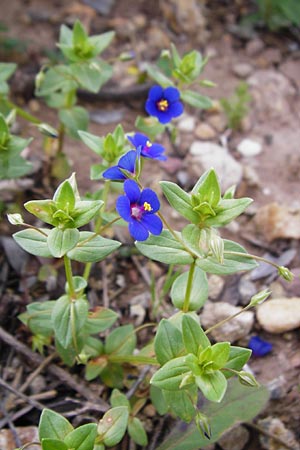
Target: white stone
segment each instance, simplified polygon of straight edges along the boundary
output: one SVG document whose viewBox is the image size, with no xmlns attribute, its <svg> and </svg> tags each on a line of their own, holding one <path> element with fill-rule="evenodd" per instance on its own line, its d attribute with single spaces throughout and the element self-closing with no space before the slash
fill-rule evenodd
<svg viewBox="0 0 300 450">
<path fill-rule="evenodd" d="M 257 308 L 257 319 L 260 324 L 262 328 L 271 333 L 277 334 L 286 332 L 300 327 L 300 297 L 293 297 L 291 298 L 280 298 L 272 299 L 264 303 Z"/>
<path fill-rule="evenodd" d="M 220 342 L 225 341 L 234 342 L 247 336 L 251 331 L 254 321 L 254 313 L 251 311 L 246 311 L 225 323 L 221 326 L 214 329 L 210 334 L 216 341 Z M 202 314 L 200 316 L 201 324 L 207 329 L 227 318 L 241 311 L 242 308 L 234 306 L 226 302 L 217 302 L 215 303 L 208 301 L 204 306 Z"/>
<path fill-rule="evenodd" d="M 232 71 L 237 77 L 245 79 L 246 78 L 253 72 L 253 68 L 250 64 L 246 63 L 237 63 L 232 67 Z"/>
<path fill-rule="evenodd" d="M 237 147 L 237 151 L 244 156 L 247 157 L 255 156 L 261 153 L 262 149 L 262 146 L 260 142 L 247 138 L 245 139 L 244 139 L 239 143 Z"/>
<path fill-rule="evenodd" d="M 243 171 L 242 165 L 233 158 L 229 153 L 227 149 L 216 144 L 210 142 L 194 141 L 190 148 L 190 152 L 193 156 L 194 163 L 199 162 L 203 170 L 209 170 L 210 168 L 214 168 L 220 180 L 222 189 L 225 190 L 233 185 L 238 185 L 242 179 Z M 198 174 L 201 172 L 195 163 L 195 168 Z"/>
<path fill-rule="evenodd" d="M 182 132 L 194 132 L 196 124 L 196 120 L 195 117 L 186 115 L 179 120 L 178 125 L 178 130 Z"/>
</svg>

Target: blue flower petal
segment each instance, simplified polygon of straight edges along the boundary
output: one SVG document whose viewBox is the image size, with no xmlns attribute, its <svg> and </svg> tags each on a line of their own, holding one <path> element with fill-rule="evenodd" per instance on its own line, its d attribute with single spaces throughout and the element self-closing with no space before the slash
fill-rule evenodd
<svg viewBox="0 0 300 450">
<path fill-rule="evenodd" d="M 260 357 L 264 356 L 271 352 L 272 348 L 272 344 L 268 342 L 263 340 L 258 336 L 252 336 L 248 344 L 248 347 L 252 350 L 253 356 Z"/>
<path fill-rule="evenodd" d="M 123 169 L 124 169 L 133 174 L 135 173 L 135 164 L 138 153 L 134 150 L 131 150 L 121 157 L 118 163 L 118 166 Z"/>
<path fill-rule="evenodd" d="M 145 227 L 142 223 L 137 220 L 132 220 L 129 224 L 129 231 L 131 235 L 135 240 L 140 241 L 144 241 L 148 238 L 149 234 L 148 230 Z"/>
<path fill-rule="evenodd" d="M 150 213 L 144 212 L 145 216 L 147 214 L 152 214 L 158 211 L 160 207 L 160 203 L 156 193 L 152 190 L 148 188 L 147 188 L 142 191 L 138 204 L 142 206 L 145 202 L 149 203 L 152 209 Z"/>
<path fill-rule="evenodd" d="M 163 226 L 162 222 L 160 218 L 154 214 L 144 214 L 141 220 L 141 222 L 149 231 L 150 232 L 155 235 L 159 235 L 162 231 Z"/>
<path fill-rule="evenodd" d="M 170 109 L 173 117 L 177 117 L 183 113 L 184 109 L 183 104 L 180 102 L 176 102 L 172 104 Z"/>
<path fill-rule="evenodd" d="M 155 116 L 156 116 L 160 123 L 165 124 L 171 121 L 173 117 L 172 111 L 170 107 L 168 110 L 163 112 L 158 110 L 157 111 Z"/>
<path fill-rule="evenodd" d="M 145 108 L 146 112 L 151 116 L 158 117 L 159 110 L 157 108 L 156 104 L 153 100 L 149 99 L 146 101 Z"/>
<path fill-rule="evenodd" d="M 162 98 L 163 94 L 164 91 L 162 87 L 158 85 L 154 85 L 150 90 L 148 96 L 148 98 L 155 102 L 156 102 Z"/>
<path fill-rule="evenodd" d="M 103 172 L 102 176 L 107 179 L 114 180 L 122 180 L 126 179 L 125 175 L 122 173 L 118 167 L 119 166 L 114 166 L 110 168 Z"/>
<path fill-rule="evenodd" d="M 165 149 L 164 148 L 162 145 L 153 143 L 150 147 L 147 147 L 146 150 L 142 148 L 141 155 L 146 158 L 150 158 L 160 160 L 164 160 L 168 159 L 163 154 Z"/>
<path fill-rule="evenodd" d="M 133 180 L 126 180 L 124 184 L 124 189 L 125 193 L 129 200 L 130 204 L 136 203 L 138 202 L 141 195 L 140 190 L 137 183 Z"/>
<path fill-rule="evenodd" d="M 175 102 L 175 101 L 179 100 L 180 96 L 180 93 L 178 89 L 174 87 L 170 86 L 165 89 L 163 93 L 163 97 L 169 101 L 171 103 Z"/>
<path fill-rule="evenodd" d="M 116 202 L 116 209 L 120 216 L 126 221 L 131 221 L 131 211 L 129 198 L 125 195 L 118 197 L 117 201 Z"/>
<path fill-rule="evenodd" d="M 148 137 L 140 133 L 137 133 L 133 136 L 127 136 L 128 139 L 134 146 L 136 148 L 140 146 L 144 147 L 149 139 L 148 138 Z"/>
</svg>

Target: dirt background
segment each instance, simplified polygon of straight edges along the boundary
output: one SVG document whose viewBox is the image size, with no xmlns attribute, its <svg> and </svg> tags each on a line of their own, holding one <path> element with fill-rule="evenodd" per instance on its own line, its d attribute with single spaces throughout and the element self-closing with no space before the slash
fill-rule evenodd
<svg viewBox="0 0 300 450">
<path fill-rule="evenodd" d="M 203 171 L 205 164 L 191 149 L 195 142 L 220 145 L 224 150 L 224 159 L 219 161 L 226 174 L 222 178 L 223 186 L 237 183 L 237 196 L 250 196 L 255 200 L 246 215 L 224 230 L 224 235 L 245 245 L 249 251 L 274 258 L 286 258 L 286 262 L 299 274 L 300 202 L 299 198 L 300 162 L 300 95 L 300 34 L 297 28 L 274 33 L 263 28 L 246 30 L 239 25 L 240 19 L 253 9 L 252 3 L 243 1 L 194 1 L 168 0 L 164 2 L 136 0 L 74 2 L 70 1 L 12 0 L 1 5 L 1 20 L 9 29 L 2 35 L 2 41 L 8 36 L 18 39 L 19 44 L 6 52 L 0 44 L 2 60 L 18 62 L 19 68 L 11 83 L 14 101 L 56 127 L 56 114 L 34 98 L 32 80 L 39 68 L 54 51 L 61 23 L 72 25 L 78 17 L 93 35 L 112 29 L 116 30 L 116 39 L 104 55 L 111 60 L 124 51 L 135 50 L 139 69 L 147 61 L 152 61 L 158 57 L 161 50 L 174 41 L 181 53 L 195 48 L 210 57 L 203 76 L 216 84 L 215 88 L 201 91 L 215 100 L 230 96 L 241 80 L 247 80 L 252 98 L 248 114 L 239 131 L 230 131 L 226 125 L 226 119 L 217 103 L 213 111 L 199 112 L 186 108 L 184 117 L 178 119 L 179 136 L 174 148 L 164 139 L 169 162 L 160 164 L 155 172 L 145 176 L 145 181 L 152 187 L 162 178 L 179 182 L 183 187 L 190 188 Z M 251 361 L 250 366 L 260 382 L 272 386 L 272 398 L 264 415 L 279 418 L 287 428 L 294 432 L 296 441 L 300 439 L 299 369 L 300 365 L 299 328 L 278 335 L 266 331 L 256 321 L 250 334 L 257 334 L 273 344 L 273 350 L 268 356 Z M 81 94 L 80 101 L 91 113 L 91 132 L 100 136 L 112 131 L 120 120 L 126 131 L 133 131 L 136 116 L 143 113 L 146 91 L 137 89 L 134 95 L 130 95 L 135 88 L 135 78 L 130 75 L 130 64 L 117 64 L 113 78 L 99 95 Z M 40 262 L 27 260 L 21 274 L 9 255 L 10 250 L 2 239 L 3 253 L 2 258 L 1 325 L 9 332 L 29 345 L 30 337 L 15 318 L 30 301 L 51 295 L 36 277 Z M 123 292 L 116 307 L 128 319 L 137 320 L 130 314 L 131 300 L 145 291 L 145 262 L 139 258 L 128 261 L 110 260 L 106 269 L 101 265 L 100 282 L 94 272 L 92 291 L 101 296 L 106 284 L 109 294 L 115 290 L 117 279 L 125 279 L 126 293 Z M 89 166 L 98 161 L 97 156 L 79 142 L 67 139 L 66 151 L 76 174 L 81 192 L 97 190 L 99 186 L 89 179 Z M 274 298 L 300 297 L 299 277 L 291 286 L 280 282 L 273 273 L 265 273 L 262 268 L 255 280 L 249 280 L 257 288 L 271 287 Z M 242 304 L 241 285 L 246 278 L 237 276 L 227 278 L 215 300 L 229 302 L 235 306 Z M 16 382 L 16 353 L 6 344 L 3 348 L 2 373 L 17 386 L 28 376 L 29 368 L 25 367 Z M 38 165 L 37 178 L 43 161 L 41 138 L 36 129 L 19 120 L 19 133 L 35 137 L 27 156 Z M 260 145 L 257 154 L 243 154 L 237 148 L 245 138 Z M 13 203 L 19 193 L 2 184 L 3 196 Z M 170 211 L 166 203 L 162 201 L 171 221 L 178 229 L 182 223 L 180 217 Z M 43 189 L 31 184 L 24 196 L 43 195 Z M 252 439 L 242 448 L 256 450 L 261 448 L 253 431 Z M 63 397 L 65 393 L 62 387 L 47 376 L 46 382 Z M 164 276 L 164 267 L 153 264 L 159 286 Z M 3 221 L 1 227 L 3 240 L 14 231 Z M 30 421 L 25 413 L 16 426 L 34 424 L 35 414 Z M 125 232 L 121 231 L 123 241 L 128 245 L 131 241 Z M 147 297 L 143 296 L 143 307 L 148 315 Z M 249 334 L 241 339 L 240 343 L 247 345 Z M 170 304 L 166 303 L 165 311 L 171 311 Z M 236 161 L 237 169 L 233 169 L 232 160 Z M 266 448 L 276 448 L 269 443 Z"/>
</svg>

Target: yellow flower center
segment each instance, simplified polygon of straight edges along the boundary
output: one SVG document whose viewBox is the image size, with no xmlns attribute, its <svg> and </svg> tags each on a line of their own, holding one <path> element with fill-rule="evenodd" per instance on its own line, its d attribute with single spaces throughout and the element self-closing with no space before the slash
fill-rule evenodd
<svg viewBox="0 0 300 450">
<path fill-rule="evenodd" d="M 165 99 L 161 99 L 161 100 L 157 102 L 157 108 L 160 110 L 158 111 L 166 112 L 164 111 L 168 110 L 169 104 L 167 100 Z"/>
<path fill-rule="evenodd" d="M 146 147 L 148 147 L 148 148 L 152 147 L 152 143 L 148 140 L 146 143 Z"/>
<path fill-rule="evenodd" d="M 151 206 L 148 202 L 144 202 L 143 206 L 145 211 L 149 211 L 148 212 L 152 211 L 152 207 Z"/>
</svg>

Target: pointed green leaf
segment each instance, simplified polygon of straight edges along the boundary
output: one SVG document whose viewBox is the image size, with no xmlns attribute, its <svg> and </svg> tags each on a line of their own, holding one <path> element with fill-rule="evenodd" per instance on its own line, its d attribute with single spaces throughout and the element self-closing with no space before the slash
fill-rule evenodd
<svg viewBox="0 0 300 450">
<path fill-rule="evenodd" d="M 103 204 L 103 200 L 87 200 L 85 201 L 77 201 L 73 210 L 71 214 L 73 221 L 73 225 L 75 228 L 79 228 L 88 223 L 94 218 L 101 208 Z"/>
<path fill-rule="evenodd" d="M 230 350 L 230 343 L 228 342 L 221 342 L 214 344 L 211 348 L 211 359 L 213 363 L 211 367 L 214 370 L 218 370 L 224 367 L 227 361 L 228 361 Z"/>
<path fill-rule="evenodd" d="M 128 325 L 121 326 L 113 330 L 107 337 L 105 343 L 105 353 L 108 354 L 121 355 L 125 355 L 132 354 L 136 346 L 136 336 L 132 324 Z"/>
<path fill-rule="evenodd" d="M 117 241 L 101 237 L 91 232 L 80 232 L 80 236 L 78 244 L 72 250 L 68 251 L 67 256 L 71 259 L 77 261 L 86 263 L 89 262 L 95 262 L 103 260 L 107 256 L 121 246 L 121 243 Z"/>
<path fill-rule="evenodd" d="M 49 224 L 53 224 L 53 214 L 54 214 L 56 210 L 55 203 L 51 200 L 32 200 L 34 201 L 29 201 L 24 204 L 25 209 L 32 214 L 44 222 Z"/>
<path fill-rule="evenodd" d="M 209 340 L 201 327 L 199 323 L 197 323 L 194 319 L 187 315 L 184 315 L 182 319 L 182 332 L 184 344 L 185 348 L 188 353 L 192 353 L 197 357 L 199 350 L 199 346 L 203 350 L 211 345 Z"/>
<path fill-rule="evenodd" d="M 93 450 L 96 436 L 97 436 L 97 425 L 94 423 L 88 423 L 77 428 L 67 435 L 64 441 L 67 445 L 68 449 L 81 450 Z"/>
<path fill-rule="evenodd" d="M 178 391 L 184 376 L 189 373 L 190 373 L 190 369 L 186 363 L 186 356 L 175 358 L 169 361 L 160 368 L 152 377 L 150 383 L 162 389 L 174 391 Z"/>
<path fill-rule="evenodd" d="M 250 198 L 245 197 L 240 199 L 222 199 L 218 205 L 215 209 L 216 216 L 208 218 L 205 221 L 206 224 L 212 226 L 223 226 L 229 223 L 244 212 L 245 209 L 254 201 Z"/>
<path fill-rule="evenodd" d="M 53 308 L 56 302 L 54 301 L 47 301 L 45 302 L 35 302 L 31 304 L 27 305 L 27 312 L 19 315 L 19 319 L 29 327 L 34 334 L 46 336 L 51 336 L 53 333 L 53 326 L 51 318 Z"/>
<path fill-rule="evenodd" d="M 104 331 L 112 326 L 118 318 L 118 314 L 114 311 L 110 309 L 102 307 L 97 307 L 92 311 L 90 311 L 83 331 L 87 334 L 96 334 Z"/>
<path fill-rule="evenodd" d="M 39 232 L 37 229 L 32 229 L 28 228 L 30 229 L 23 230 L 13 234 L 14 240 L 26 251 L 31 254 L 47 258 L 52 258 L 52 255 L 48 247 L 47 240 L 47 236 L 51 230 L 41 228 Z"/>
<path fill-rule="evenodd" d="M 152 259 L 168 264 L 189 264 L 193 262 L 193 258 L 184 248 L 179 241 L 176 240 L 171 233 L 167 230 L 163 230 L 159 236 L 150 236 L 147 241 L 139 242 L 134 243 L 140 252 L 144 255 Z M 182 238 L 179 232 L 175 232 L 179 240 Z"/>
<path fill-rule="evenodd" d="M 240 371 L 242 369 L 249 359 L 251 355 L 252 351 L 249 349 L 235 346 L 231 346 L 229 355 L 228 360 L 224 366 L 224 368 L 227 368 L 232 369 L 236 371 Z M 224 375 L 228 378 L 234 375 L 230 372 L 225 370 Z"/>
<path fill-rule="evenodd" d="M 120 406 L 124 406 L 130 409 L 130 403 L 125 394 L 121 393 L 118 389 L 113 389 L 110 399 L 111 406 L 114 407 Z"/>
<path fill-rule="evenodd" d="M 172 412 L 176 414 L 182 420 L 186 422 L 191 422 L 194 417 L 196 412 L 195 405 L 197 403 L 198 391 L 196 386 L 192 386 L 188 389 L 184 389 L 177 391 L 171 391 L 163 390 L 163 396 Z"/>
<path fill-rule="evenodd" d="M 102 33 L 102 34 L 89 37 L 89 41 L 93 46 L 95 48 L 94 52 L 95 56 L 101 54 L 109 45 L 113 39 L 115 35 L 115 31 L 107 31 L 109 32 Z"/>
<path fill-rule="evenodd" d="M 197 385 L 207 399 L 213 402 L 221 402 L 222 399 L 226 391 L 227 385 L 227 381 L 224 375 L 218 370 L 213 372 L 196 376 L 195 379 Z"/>
<path fill-rule="evenodd" d="M 81 131 L 78 131 L 79 136 L 84 143 L 92 150 L 98 155 L 101 156 L 103 152 L 103 139 L 88 132 L 79 130 Z"/>
<path fill-rule="evenodd" d="M 133 417 L 129 419 L 128 424 L 128 431 L 129 435 L 134 442 L 140 446 L 146 446 L 148 443 L 148 439 L 147 434 L 143 425 L 141 421 L 137 417 Z"/>
<path fill-rule="evenodd" d="M 176 184 L 168 181 L 161 181 L 160 184 L 162 188 L 163 192 L 171 206 L 175 209 L 184 217 L 193 223 L 199 223 L 199 215 L 193 211 L 193 208 L 191 200 L 191 196 L 182 189 Z"/>
<path fill-rule="evenodd" d="M 172 323 L 165 319 L 162 319 L 159 324 L 156 334 L 154 342 L 154 346 L 156 355 L 158 362 L 162 365 L 171 360 L 181 355 L 184 349 L 181 333 Z"/>
<path fill-rule="evenodd" d="M 41 440 L 45 438 L 48 438 L 62 440 L 71 432 L 73 431 L 73 428 L 69 421 L 59 414 L 53 411 L 45 408 L 42 412 L 39 423 L 39 439 Z"/>
<path fill-rule="evenodd" d="M 87 130 L 89 121 L 89 117 L 87 111 L 82 107 L 78 106 L 74 106 L 74 107 L 66 109 L 59 109 L 59 117 L 60 121 L 64 124 L 68 132 L 74 139 L 79 139 L 78 130 L 83 130 L 83 131 Z"/>
<path fill-rule="evenodd" d="M 75 205 L 75 196 L 71 185 L 69 181 L 65 180 L 64 182 L 60 184 L 60 185 L 55 192 L 53 198 L 53 200 L 56 204 L 56 208 L 64 210 L 68 213 L 72 211 Z"/>
<path fill-rule="evenodd" d="M 173 86 L 173 84 L 172 80 L 168 78 L 168 77 L 158 70 L 157 66 L 152 65 L 150 64 L 146 64 L 146 70 L 148 74 L 156 83 L 165 88 L 171 86 Z"/>
<path fill-rule="evenodd" d="M 47 438 L 45 438 L 41 440 L 42 450 L 68 450 L 68 448 L 66 444 L 63 441 L 55 439 Z"/>
<path fill-rule="evenodd" d="M 64 230 L 57 228 L 53 228 L 50 232 L 48 236 L 47 241 L 48 247 L 53 257 L 59 258 L 67 254 L 67 252 L 74 248 L 78 242 L 80 237 L 79 229 L 74 228 L 68 228 Z"/>
<path fill-rule="evenodd" d="M 181 93 L 181 97 L 183 101 L 196 108 L 201 109 L 208 109 L 212 107 L 212 102 L 210 98 L 206 96 L 201 95 L 201 94 L 195 91 L 189 90 L 183 90 Z"/>
</svg>

